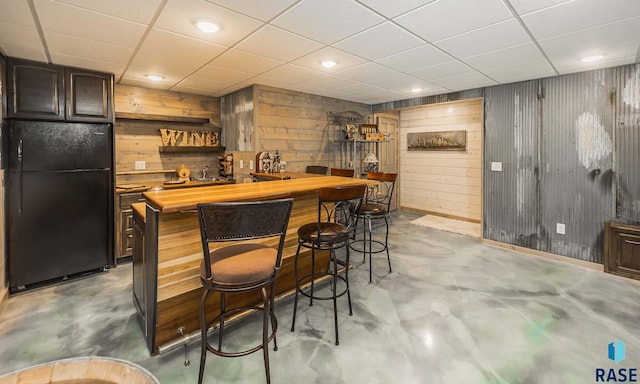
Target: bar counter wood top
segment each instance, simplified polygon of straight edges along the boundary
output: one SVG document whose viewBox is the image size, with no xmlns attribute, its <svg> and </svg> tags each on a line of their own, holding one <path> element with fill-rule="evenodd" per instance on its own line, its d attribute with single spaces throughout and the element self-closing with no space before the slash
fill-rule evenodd
<svg viewBox="0 0 640 384">
<path fill-rule="evenodd" d="M 179 334 L 178 329 L 184 329 L 184 334 L 195 339 L 199 333 L 199 320 L 198 309 L 202 291 L 199 270 L 203 256 L 196 207 L 198 203 L 233 201 L 257 201 L 288 197 L 293 197 L 294 202 L 285 240 L 283 263 L 276 285 L 276 296 L 286 295 L 295 289 L 294 258 L 297 247 L 297 230 L 300 226 L 317 220 L 317 192 L 319 188 L 362 184 L 375 185 L 376 181 L 333 176 L 314 175 L 310 177 L 295 179 L 165 190 L 156 192 L 144 192 L 146 203 L 133 205 L 133 299 L 149 350 L 154 355 L 181 345 L 185 339 Z M 235 294 L 227 298 L 228 307 L 259 303 L 260 295 Z M 301 253 L 298 261 L 301 275 L 307 274 L 311 269 L 310 252 Z M 210 295 L 208 318 L 213 318 L 219 313 L 219 295 Z M 327 252 L 316 252 L 315 267 L 317 271 L 326 269 L 328 258 Z M 257 240 L 275 247 L 274 240 Z M 280 313 L 278 317 L 285 318 L 290 314 Z"/>
<path fill-rule="evenodd" d="M 144 196 L 148 203 L 162 213 L 169 213 L 196 209 L 196 204 L 201 203 L 231 201 L 248 201 L 260 199 L 264 200 L 282 197 L 291 197 L 317 191 L 320 187 L 331 186 L 341 186 L 359 184 L 376 184 L 377 182 L 364 179 L 357 179 L 344 177 L 309 174 L 303 174 L 312 176 L 302 178 L 240 184 L 219 185 L 194 189 L 179 189 L 154 192 L 145 192 Z"/>
</svg>

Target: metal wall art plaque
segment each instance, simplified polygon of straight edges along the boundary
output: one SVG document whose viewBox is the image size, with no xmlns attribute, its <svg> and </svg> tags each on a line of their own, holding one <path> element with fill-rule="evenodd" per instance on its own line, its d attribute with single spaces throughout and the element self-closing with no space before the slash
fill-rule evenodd
<svg viewBox="0 0 640 384">
<path fill-rule="evenodd" d="M 407 133 L 407 141 L 408 151 L 466 151 L 466 138 L 467 134 L 466 130 L 458 130 L 454 131 L 423 132 L 415 133 Z"/>
</svg>

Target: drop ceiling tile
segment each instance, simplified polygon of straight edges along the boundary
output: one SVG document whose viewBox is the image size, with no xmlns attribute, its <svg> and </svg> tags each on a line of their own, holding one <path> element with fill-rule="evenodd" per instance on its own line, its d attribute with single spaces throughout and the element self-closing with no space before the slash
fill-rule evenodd
<svg viewBox="0 0 640 384">
<path fill-rule="evenodd" d="M 458 91 L 478 88 L 495 85 L 498 83 L 481 74 L 476 72 L 434 80 L 434 83 L 439 86 L 449 89 L 453 91 Z"/>
<path fill-rule="evenodd" d="M 394 92 L 398 92 L 407 95 L 411 94 L 410 90 L 417 88 L 427 89 L 436 87 L 434 85 L 424 80 L 406 74 L 398 73 L 396 75 L 383 78 L 368 84 L 387 89 Z"/>
<path fill-rule="evenodd" d="M 549 65 L 535 45 L 531 43 L 523 45 L 489 53 L 465 59 L 466 63 L 478 71 L 501 83 L 508 83 L 520 80 L 524 80 L 547 77 L 557 75 Z"/>
<path fill-rule="evenodd" d="M 83 39 L 79 37 L 71 36 L 53 32 L 46 33 L 47 44 L 52 61 L 57 64 L 63 64 L 59 58 L 64 57 L 68 59 L 74 57 L 79 61 L 93 62 L 96 63 L 102 62 L 119 63 L 119 71 L 120 73 L 133 54 L 133 49 L 105 43 Z M 92 64 L 89 68 L 93 68 Z"/>
<path fill-rule="evenodd" d="M 35 22 L 32 15 L 29 5 L 27 1 L 0 1 L 0 21 L 3 21 L 21 25 L 35 27 Z"/>
<path fill-rule="evenodd" d="M 369 62 L 352 68 L 341 71 L 335 73 L 337 76 L 361 82 L 372 82 L 384 77 L 391 77 L 401 73 L 397 71 L 378 64 Z"/>
<path fill-rule="evenodd" d="M 223 89 L 245 80 L 251 76 L 246 74 L 240 76 L 236 76 L 233 78 L 225 78 L 222 73 L 208 72 L 204 72 L 201 70 L 179 82 L 176 86 L 193 88 L 206 89 L 212 93 L 219 90 Z"/>
<path fill-rule="evenodd" d="M 247 52 L 277 60 L 288 62 L 322 48 L 322 44 L 316 42 L 272 26 L 266 26 L 246 39 L 236 46 L 236 48 Z"/>
<path fill-rule="evenodd" d="M 304 0 L 274 20 L 272 24 L 314 40 L 327 44 L 331 44 L 348 37 L 384 21 L 384 19 L 361 5 L 349 0 Z"/>
<path fill-rule="evenodd" d="M 600 26 L 629 18 L 640 16 L 640 1 L 634 0 L 583 0 L 564 3 L 558 6 L 531 13 L 523 16 L 522 20 L 536 39 L 543 39 L 573 32 L 588 28 Z"/>
<path fill-rule="evenodd" d="M 12 57 L 16 57 L 39 61 L 47 61 L 47 59 L 40 37 L 36 28 L 28 26 L 0 21 L 0 47 L 5 54 Z M 20 36 L 19 40 L 15 39 L 14 36 Z"/>
<path fill-rule="evenodd" d="M 148 52 L 139 52 L 135 57 L 124 75 L 125 78 L 133 79 L 137 79 L 141 81 L 147 81 L 144 75 L 151 74 L 163 75 L 164 79 L 156 83 L 171 85 L 171 86 L 179 82 L 187 76 L 194 72 L 202 63 L 194 63 L 190 61 Z"/>
<path fill-rule="evenodd" d="M 361 83 L 356 83 L 337 90 L 354 96 L 360 96 L 377 92 L 381 92 L 385 91 L 381 88 Z"/>
<path fill-rule="evenodd" d="M 588 64 L 578 63 L 569 63 L 565 66 L 561 64 L 558 68 L 558 71 L 563 74 L 593 70 L 597 69 L 614 67 L 637 63 L 636 55 L 625 57 L 621 55 L 617 55 L 614 57 L 609 57 L 597 62 Z M 640 44 L 640 40 L 629 42 L 620 46 L 620 51 L 628 51 L 624 45 L 635 45 L 636 47 Z"/>
<path fill-rule="evenodd" d="M 231 49 L 226 52 L 211 62 L 210 65 L 214 67 L 234 70 L 241 68 L 243 72 L 254 74 L 259 74 L 281 65 L 285 62 L 256 55 L 235 49 Z"/>
<path fill-rule="evenodd" d="M 592 66 L 580 63 L 580 58 L 596 54 L 601 54 L 605 55 L 604 61 L 610 61 L 622 58 L 635 57 L 638 51 L 637 41 L 640 36 L 640 17 L 636 17 L 627 20 L 560 36 L 539 41 L 540 45 L 554 65 L 560 70 L 564 68 L 574 68 L 582 65 L 586 70 Z"/>
<path fill-rule="evenodd" d="M 501 0 L 449 0 L 434 2 L 394 19 L 397 23 L 430 42 L 439 40 L 489 25 L 511 18 L 512 14 L 505 6 Z"/>
<path fill-rule="evenodd" d="M 321 49 L 304 56 L 291 63 L 311 69 L 329 73 L 335 72 L 353 67 L 365 63 L 366 60 L 335 48 L 327 46 L 327 47 Z M 333 68 L 325 68 L 320 64 L 325 60 L 331 60 L 337 63 Z"/>
<path fill-rule="evenodd" d="M 328 90 L 335 90 L 343 88 L 352 85 L 357 84 L 358 82 L 344 78 L 339 77 L 330 75 L 326 75 L 321 77 L 304 82 L 299 84 L 301 86 L 307 86 L 319 89 Z"/>
<path fill-rule="evenodd" d="M 420 47 L 399 53 L 376 61 L 376 62 L 403 72 L 408 72 L 422 68 L 448 62 L 454 60 L 451 56 L 443 52 L 439 49 L 431 45 L 427 44 Z"/>
<path fill-rule="evenodd" d="M 446 39 L 432 43 L 456 58 L 463 58 L 477 55 L 523 44 L 532 42 L 527 34 L 513 18 L 505 21 L 462 34 Z"/>
<path fill-rule="evenodd" d="M 547 8 L 575 0 L 538 0 L 534 1 L 528 0 L 509 0 L 510 3 L 519 15 L 521 15 L 546 8 Z"/>
<path fill-rule="evenodd" d="M 190 78 L 196 77 L 204 79 L 211 79 L 227 83 L 229 85 L 237 83 L 253 77 L 253 74 L 236 70 L 221 68 L 209 64 L 195 72 Z M 191 86 L 195 86 L 198 84 L 184 84 Z"/>
<path fill-rule="evenodd" d="M 65 55 L 57 53 L 59 54 L 52 54 L 52 59 L 53 63 L 60 65 L 91 69 L 91 70 L 114 74 L 116 81 L 122 74 L 127 62 L 100 61 L 89 59 L 85 57 L 81 57 L 70 55 Z"/>
<path fill-rule="evenodd" d="M 148 34 L 140 48 L 140 51 L 147 52 L 194 62 L 203 65 L 224 52 L 227 48 L 220 45 L 205 41 L 196 39 L 159 29 L 153 28 Z"/>
<path fill-rule="evenodd" d="M 120 0 L 99 1 L 91 0 L 57 0 L 58 2 L 109 15 L 138 23 L 146 24 L 151 21 L 162 1 L 160 0 L 146 0 L 142 1 Z"/>
<path fill-rule="evenodd" d="M 175 92 L 180 92 L 184 93 L 200 95 L 207 96 L 211 96 L 216 92 L 213 92 L 209 89 L 181 86 L 182 85 L 177 85 L 171 88 L 170 87 L 170 91 Z"/>
<path fill-rule="evenodd" d="M 52 32 L 73 36 L 78 36 L 88 40 L 116 45 L 131 48 L 135 48 L 147 28 L 143 25 L 118 18 L 47 0 L 34 0 L 37 10 L 40 22 L 45 33 Z"/>
<path fill-rule="evenodd" d="M 459 61 L 452 61 L 440 64 L 423 68 L 409 72 L 409 74 L 424 80 L 432 82 L 433 80 L 463 74 L 473 73 L 473 70 Z"/>
<path fill-rule="evenodd" d="M 361 3 L 389 18 L 392 18 L 407 12 L 434 1 L 436 0 L 396 0 L 392 1 L 386 0 L 357 0 Z"/>
<path fill-rule="evenodd" d="M 244 0 L 240 1 L 236 0 L 205 0 L 211 3 L 217 4 L 245 15 L 264 21 L 268 21 L 294 4 L 298 0 L 271 0 L 267 1 L 261 0 Z"/>
<path fill-rule="evenodd" d="M 306 68 L 290 64 L 287 64 L 271 70 L 261 75 L 261 77 L 287 83 L 294 84 L 314 79 L 323 76 L 323 72 L 316 71 Z"/>
<path fill-rule="evenodd" d="M 261 76 L 257 76 L 238 83 L 237 83 L 230 87 L 226 88 L 220 92 L 216 93 L 216 96 L 220 96 L 254 85 L 260 85 L 274 87 L 284 89 L 291 89 L 292 85 L 291 83 L 263 77 Z"/>
<path fill-rule="evenodd" d="M 421 46 L 424 42 L 390 22 L 386 22 L 350 37 L 333 45 L 335 47 L 342 50 L 370 60 L 374 60 L 414 48 Z"/>
<path fill-rule="evenodd" d="M 118 84 L 132 86 L 147 88 L 154 89 L 164 90 L 168 90 L 171 88 L 171 84 L 159 82 L 146 81 L 142 79 L 125 77 L 119 81 Z"/>
<path fill-rule="evenodd" d="M 203 0 L 170 0 L 167 3 L 155 24 L 154 27 L 229 47 L 235 44 L 248 34 L 258 29 L 264 23 L 249 17 Z M 196 28 L 195 23 L 200 20 L 207 20 L 218 24 L 221 29 L 215 33 L 205 33 Z"/>
</svg>

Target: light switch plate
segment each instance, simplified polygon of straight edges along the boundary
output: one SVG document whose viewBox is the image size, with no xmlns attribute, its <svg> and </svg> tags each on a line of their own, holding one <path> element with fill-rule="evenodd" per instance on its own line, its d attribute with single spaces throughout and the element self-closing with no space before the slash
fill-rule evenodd
<svg viewBox="0 0 640 384">
<path fill-rule="evenodd" d="M 502 172 L 502 162 L 491 162 L 491 171 L 500 172 Z"/>
<path fill-rule="evenodd" d="M 239 168 L 242 169 L 244 168 L 244 160 L 241 159 L 239 162 Z"/>
<path fill-rule="evenodd" d="M 565 224 L 561 223 L 556 223 L 556 233 L 558 234 L 565 235 L 566 233 L 565 228 Z"/>
<path fill-rule="evenodd" d="M 134 165 L 134 169 L 137 170 L 145 170 L 146 168 L 146 161 L 135 161 Z"/>
</svg>

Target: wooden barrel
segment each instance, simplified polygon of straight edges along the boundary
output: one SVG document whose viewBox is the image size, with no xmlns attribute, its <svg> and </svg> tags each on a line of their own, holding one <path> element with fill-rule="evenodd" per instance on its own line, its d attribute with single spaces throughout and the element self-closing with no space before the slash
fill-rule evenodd
<svg viewBox="0 0 640 384">
<path fill-rule="evenodd" d="M 90 384 L 118 384 L 122 383 L 135 384 L 159 384 L 158 380 L 149 372 L 142 367 L 124 360 L 102 357 L 79 357 L 59 360 L 27 368 L 1 376 L 0 377 L 0 384 Z"/>
</svg>

